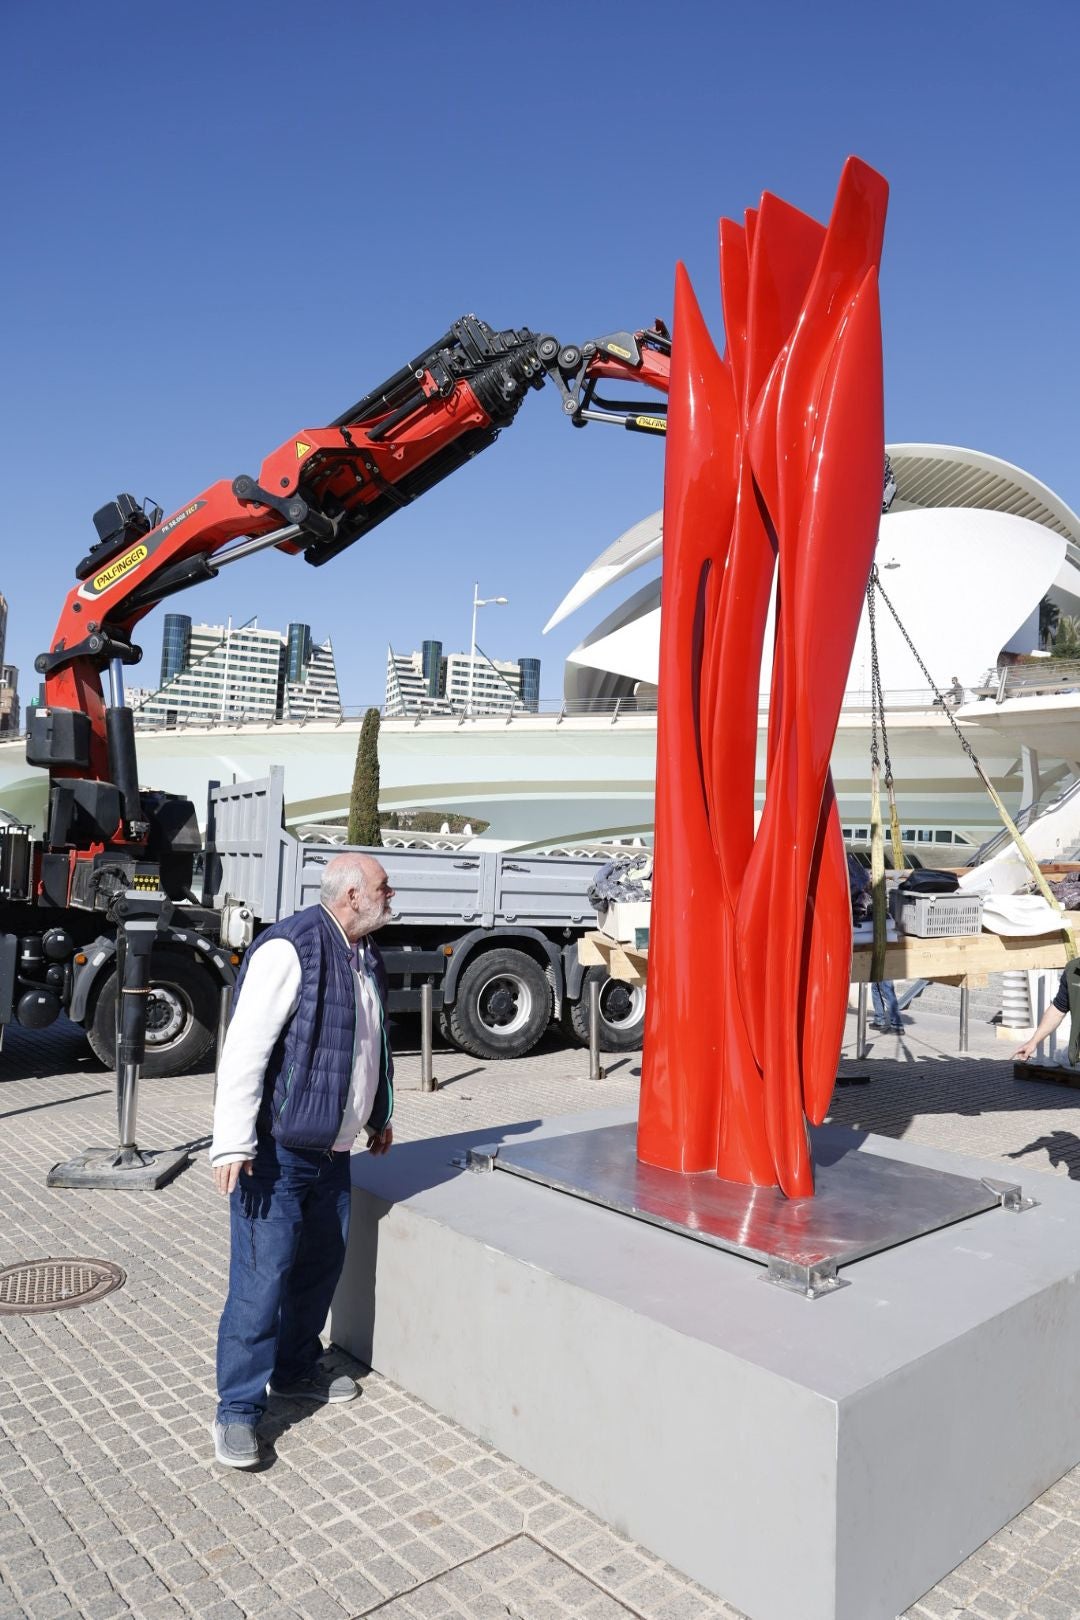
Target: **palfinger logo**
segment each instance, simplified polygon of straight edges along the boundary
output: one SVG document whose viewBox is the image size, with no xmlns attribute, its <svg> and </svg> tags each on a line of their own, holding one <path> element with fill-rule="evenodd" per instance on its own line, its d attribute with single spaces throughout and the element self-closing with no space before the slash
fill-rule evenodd
<svg viewBox="0 0 1080 1620">
<path fill-rule="evenodd" d="M 150 554 L 154 553 L 173 532 L 208 504 L 203 497 L 190 503 L 148 534 L 145 543 L 141 542 L 103 568 L 92 580 L 87 580 L 78 594 L 85 599 L 92 599 L 109 589 L 141 564 Z"/>
<path fill-rule="evenodd" d="M 92 585 L 94 592 L 103 592 L 141 563 L 148 554 L 145 544 L 140 544 L 116 560 L 94 578 Z"/>
</svg>

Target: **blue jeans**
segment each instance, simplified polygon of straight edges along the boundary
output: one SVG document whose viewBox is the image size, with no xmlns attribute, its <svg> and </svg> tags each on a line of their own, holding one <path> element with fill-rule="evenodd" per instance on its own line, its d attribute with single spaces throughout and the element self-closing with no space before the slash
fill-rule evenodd
<svg viewBox="0 0 1080 1620">
<path fill-rule="evenodd" d="M 871 986 L 876 1022 L 892 1027 L 901 1025 L 901 1014 L 892 981 L 872 982 Z"/>
<path fill-rule="evenodd" d="M 217 1353 L 218 1421 L 256 1426 L 265 1409 L 268 1382 L 287 1383 L 313 1372 L 322 1350 L 320 1336 L 344 1262 L 351 1202 L 349 1153 L 288 1149 L 270 1138 L 260 1140 L 251 1176 L 242 1172 L 230 1199 L 231 1243 L 229 1289 L 219 1328 Z"/>
</svg>

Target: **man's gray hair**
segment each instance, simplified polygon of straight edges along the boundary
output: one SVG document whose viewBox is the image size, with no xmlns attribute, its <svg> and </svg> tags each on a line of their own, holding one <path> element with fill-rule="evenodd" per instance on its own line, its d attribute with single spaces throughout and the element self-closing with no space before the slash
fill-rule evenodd
<svg viewBox="0 0 1080 1620">
<path fill-rule="evenodd" d="M 324 904 L 333 904 L 340 900 L 351 887 L 367 889 L 375 862 L 371 856 L 353 853 L 345 853 L 334 857 L 328 863 L 323 874 L 320 887 L 320 901 Z"/>
</svg>

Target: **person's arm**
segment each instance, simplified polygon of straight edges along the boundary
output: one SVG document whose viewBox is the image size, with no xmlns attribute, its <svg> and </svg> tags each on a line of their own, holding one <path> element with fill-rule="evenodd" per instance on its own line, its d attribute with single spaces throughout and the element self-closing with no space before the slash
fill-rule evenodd
<svg viewBox="0 0 1080 1620">
<path fill-rule="evenodd" d="M 231 1193 L 242 1170 L 250 1171 L 256 1148 L 256 1122 L 262 1098 L 266 1066 L 281 1031 L 298 1006 L 302 973 L 297 952 L 288 940 L 270 940 L 252 956 L 225 1040 L 218 1077 L 210 1158 L 215 1185 L 221 1193 Z"/>
<path fill-rule="evenodd" d="M 1058 1027 L 1066 1016 L 1066 1012 L 1052 1001 L 1045 1011 L 1033 1035 L 1013 1055 L 1013 1061 L 1025 1061 L 1031 1058 L 1037 1048 L 1046 1037 Z"/>
</svg>

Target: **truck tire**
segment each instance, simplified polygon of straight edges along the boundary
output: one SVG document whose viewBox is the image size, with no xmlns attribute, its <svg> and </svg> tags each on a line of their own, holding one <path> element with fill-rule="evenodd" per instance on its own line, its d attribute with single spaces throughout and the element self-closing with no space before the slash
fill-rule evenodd
<svg viewBox="0 0 1080 1620">
<path fill-rule="evenodd" d="M 582 981 L 580 1000 L 566 1005 L 563 1017 L 565 1032 L 582 1045 L 589 1045 L 589 986 L 592 981 L 600 981 L 600 1050 L 607 1052 L 620 1052 L 640 1049 L 643 1040 L 645 1013 L 645 988 L 609 977 L 606 967 L 596 965 L 588 969 Z"/>
<path fill-rule="evenodd" d="M 183 952 L 162 949 L 154 952 L 151 962 L 151 993 L 148 999 L 146 1052 L 141 1074 L 147 1078 L 161 1078 L 185 1073 L 199 1066 L 211 1052 L 215 1041 L 218 1015 L 218 989 L 209 971 Z M 115 1068 L 115 1030 L 117 978 L 114 970 L 102 984 L 87 1026 L 87 1035 L 94 1054 L 109 1068 Z"/>
<path fill-rule="evenodd" d="M 447 1010 L 447 1025 L 450 1037 L 457 1046 L 472 1055 L 495 1060 L 521 1057 L 533 1049 L 549 1025 L 552 1009 L 552 990 L 544 970 L 530 955 L 510 947 L 485 950 L 468 962 L 461 975 L 454 1002 Z"/>
</svg>

